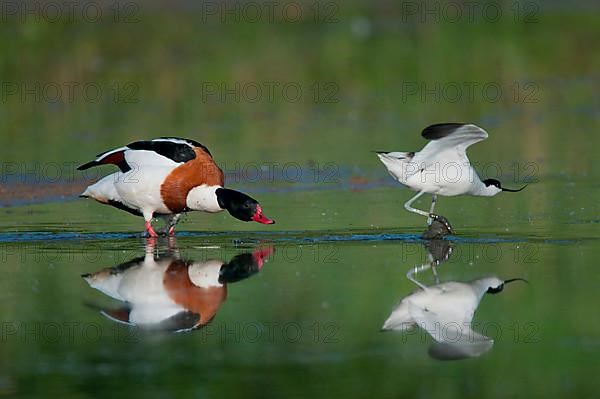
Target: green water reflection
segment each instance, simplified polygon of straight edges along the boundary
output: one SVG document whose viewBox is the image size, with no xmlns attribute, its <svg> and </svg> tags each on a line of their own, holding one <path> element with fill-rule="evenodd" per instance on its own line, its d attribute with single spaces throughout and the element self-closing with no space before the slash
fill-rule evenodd
<svg viewBox="0 0 600 399">
<path fill-rule="evenodd" d="M 541 241 L 484 244 L 454 243 L 452 257 L 436 269 L 441 281 L 468 281 L 489 275 L 526 277 L 532 284 L 507 287 L 501 295 L 485 297 L 474 316 L 475 330 L 495 340 L 492 349 L 478 358 L 459 362 L 438 362 L 426 354 L 433 341 L 427 333 L 402 334 L 379 332 L 397 302 L 416 288 L 405 276 L 409 270 L 428 261 L 429 252 L 420 243 L 395 241 L 306 244 L 276 244 L 260 273 L 228 286 L 227 299 L 221 303 L 212 321 L 201 329 L 186 333 L 154 333 L 126 326 L 102 315 L 97 309 L 116 309 L 124 304 L 90 287 L 79 275 L 123 263 L 146 252 L 143 242 L 134 239 L 81 242 L 5 244 L 2 313 L 3 336 L 2 368 L 3 392 L 34 395 L 108 394 L 161 396 L 172 394 L 244 395 L 263 396 L 266 390 L 275 394 L 298 395 L 317 394 L 326 389 L 333 396 L 355 395 L 367 392 L 383 395 L 414 394 L 433 395 L 444 389 L 444 397 L 505 394 L 525 395 L 592 394 L 597 387 L 593 377 L 599 325 L 589 314 L 596 282 L 593 276 L 594 243 L 554 244 Z M 255 246 L 233 246 L 214 237 L 210 246 L 192 238 L 178 239 L 180 256 L 200 264 L 211 259 L 228 259 L 257 250 Z M 426 285 L 436 284 L 434 276 L 426 274 L 418 279 Z M 158 250 L 168 251 L 164 242 Z"/>
</svg>

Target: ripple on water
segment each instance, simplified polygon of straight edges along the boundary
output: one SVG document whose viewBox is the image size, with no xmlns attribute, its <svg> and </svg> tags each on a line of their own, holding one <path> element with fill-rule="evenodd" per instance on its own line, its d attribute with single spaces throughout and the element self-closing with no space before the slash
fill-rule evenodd
<svg viewBox="0 0 600 399">
<path fill-rule="evenodd" d="M 348 242 L 367 242 L 394 241 L 414 243 L 427 242 L 417 233 L 402 233 L 387 231 L 364 231 L 348 230 L 346 231 L 287 231 L 253 232 L 236 231 L 228 232 L 192 232 L 186 231 L 178 232 L 177 237 L 182 238 L 209 238 L 230 239 L 236 243 L 258 242 L 265 240 L 273 242 L 302 244 L 303 243 Z M 0 232 L 0 243 L 9 243 L 49 241 L 57 242 L 64 241 L 80 241 L 85 240 L 104 241 L 141 238 L 140 233 L 113 232 L 83 233 L 74 232 L 27 231 L 29 232 Z M 581 241 L 581 239 L 550 239 L 539 236 L 508 236 L 482 235 L 477 237 L 461 236 L 447 236 L 446 240 L 457 243 L 466 243 L 481 244 L 530 242 L 556 244 L 571 244 Z"/>
</svg>

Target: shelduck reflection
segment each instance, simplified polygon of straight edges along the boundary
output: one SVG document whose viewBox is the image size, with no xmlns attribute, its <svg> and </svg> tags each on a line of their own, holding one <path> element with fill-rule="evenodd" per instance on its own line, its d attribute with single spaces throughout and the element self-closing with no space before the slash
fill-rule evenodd
<svg viewBox="0 0 600 399">
<path fill-rule="evenodd" d="M 155 255 L 154 240 L 149 240 L 145 256 L 133 259 L 117 266 L 103 269 L 94 273 L 82 275 L 88 284 L 108 296 L 122 302 L 121 306 L 110 308 L 99 308 L 100 313 L 113 321 L 152 330 L 159 330 L 176 332 L 189 331 L 201 328 L 211 322 L 226 299 L 228 284 L 245 279 L 259 272 L 267 259 L 275 250 L 271 247 L 261 248 L 235 256 L 228 261 L 213 259 L 205 261 L 195 261 L 188 259 L 181 259 L 177 250 L 172 245 L 166 254 Z"/>
<path fill-rule="evenodd" d="M 495 276 L 487 276 L 464 282 L 456 281 L 440 282 L 436 267 L 449 259 L 453 249 L 448 241 L 434 240 L 425 245 L 428 250 L 428 262 L 412 269 L 407 274 L 407 278 L 418 286 L 417 290 L 402 299 L 392 312 L 381 328 L 385 331 L 395 331 L 406 332 L 418 327 L 424 331 L 433 338 L 434 342 L 429 349 L 429 355 L 435 359 L 444 360 L 456 360 L 481 356 L 492 348 L 494 342 L 492 338 L 483 335 L 472 330 L 472 320 L 475 312 L 480 302 L 486 293 L 495 294 L 502 292 L 506 284 L 515 281 L 527 281 L 519 278 L 507 280 L 503 280 Z M 416 275 L 431 269 L 435 278 L 435 285 L 427 286 L 417 280 Z"/>
</svg>

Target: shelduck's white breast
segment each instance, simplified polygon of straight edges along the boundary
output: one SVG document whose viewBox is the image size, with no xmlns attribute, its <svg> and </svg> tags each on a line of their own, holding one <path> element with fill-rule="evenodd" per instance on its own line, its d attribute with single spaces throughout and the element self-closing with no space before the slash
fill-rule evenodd
<svg viewBox="0 0 600 399">
<path fill-rule="evenodd" d="M 152 324 L 157 323 L 184 310 L 184 308 L 173 301 L 164 288 L 163 282 L 165 273 L 172 260 L 157 262 L 145 262 L 138 267 L 125 271 L 119 289 L 120 296 L 131 305 L 130 322 L 137 324 Z"/>
<path fill-rule="evenodd" d="M 115 186 L 118 193 L 123 202 L 129 206 L 142 210 L 149 210 L 160 213 L 172 213 L 164 203 L 161 194 L 161 186 L 163 182 L 172 170 L 172 167 L 148 165 L 142 165 L 119 175 Z"/>
</svg>

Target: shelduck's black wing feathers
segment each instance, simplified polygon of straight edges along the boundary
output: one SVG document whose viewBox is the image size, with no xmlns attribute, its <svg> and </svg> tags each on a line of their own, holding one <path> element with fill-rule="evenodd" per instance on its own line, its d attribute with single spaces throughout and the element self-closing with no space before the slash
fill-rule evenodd
<svg viewBox="0 0 600 399">
<path fill-rule="evenodd" d="M 201 148 L 203 150 L 208 154 L 212 156 L 212 155 L 208 148 L 202 144 L 195 140 L 191 139 L 184 138 L 170 137 L 162 137 L 159 139 L 155 139 L 158 140 L 169 140 L 177 142 L 178 141 L 182 141 L 187 143 L 195 147 Z"/>
<path fill-rule="evenodd" d="M 188 310 L 183 310 L 165 319 L 151 327 L 158 330 L 172 332 L 182 332 L 189 331 L 197 327 L 201 319 L 201 315 Z"/>
<path fill-rule="evenodd" d="M 124 173 L 132 169 L 125 157 L 126 152 L 132 150 L 150 151 L 167 158 L 177 163 L 184 163 L 192 160 L 196 158 L 195 147 L 201 149 L 212 157 L 210 152 L 207 147 L 194 140 L 171 137 L 163 137 L 157 139 L 136 141 L 124 147 L 106 151 L 97 155 L 96 159 L 82 165 L 77 168 L 79 170 L 85 170 L 98 165 L 107 164 L 114 164 Z"/>
<path fill-rule="evenodd" d="M 151 151 L 170 159 L 175 162 L 182 163 L 195 159 L 196 155 L 191 145 L 183 142 L 176 142 L 166 139 L 157 139 L 159 140 L 143 141 L 139 141 L 128 144 L 127 147 L 133 150 L 142 150 Z"/>
<path fill-rule="evenodd" d="M 77 170 L 85 170 L 97 166 L 105 164 L 113 164 L 119 167 L 120 171 L 124 173 L 132 169 L 125 159 L 125 153 L 128 149 L 126 147 L 122 147 L 117 149 L 106 151 L 98 155 L 96 159 L 92 161 L 88 162 L 77 167 Z"/>
</svg>

